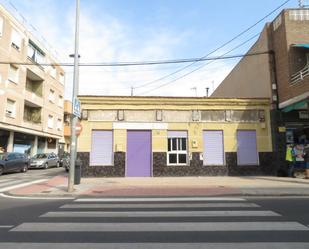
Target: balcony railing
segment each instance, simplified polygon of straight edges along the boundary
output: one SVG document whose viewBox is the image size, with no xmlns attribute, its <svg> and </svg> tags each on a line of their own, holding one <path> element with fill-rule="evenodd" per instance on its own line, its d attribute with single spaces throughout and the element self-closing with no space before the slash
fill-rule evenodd
<svg viewBox="0 0 309 249">
<path fill-rule="evenodd" d="M 302 80 L 306 77 L 309 76 L 309 64 L 307 64 L 303 69 L 296 73 L 292 75 L 291 80 L 291 85 L 293 85 Z"/>
</svg>

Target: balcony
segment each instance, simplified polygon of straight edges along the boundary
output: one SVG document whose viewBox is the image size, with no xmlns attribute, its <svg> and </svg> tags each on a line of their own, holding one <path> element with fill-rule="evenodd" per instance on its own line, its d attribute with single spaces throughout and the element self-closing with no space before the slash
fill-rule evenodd
<svg viewBox="0 0 309 249">
<path fill-rule="evenodd" d="M 42 108 L 34 105 L 26 100 L 25 99 L 24 112 L 24 116 L 23 118 L 24 122 L 25 122 L 29 124 L 34 125 L 37 127 L 41 127 L 41 121 L 42 123 L 41 116 Z"/>
<path fill-rule="evenodd" d="M 43 106 L 43 79 L 42 79 L 30 70 L 27 70 L 26 86 L 25 97 L 26 100 L 33 103 L 38 106 Z"/>
<path fill-rule="evenodd" d="M 64 113 L 67 114 L 72 114 L 72 102 L 67 100 L 65 100 L 64 103 Z"/>
<path fill-rule="evenodd" d="M 71 126 L 67 124 L 65 124 L 64 127 L 64 134 L 63 132 L 64 137 L 70 137 L 71 135 Z"/>
<path fill-rule="evenodd" d="M 291 74 L 290 83 L 292 85 L 294 85 L 302 81 L 307 77 L 309 76 L 309 44 L 293 44 L 291 48 L 290 57 L 290 61 L 292 76 Z"/>
<path fill-rule="evenodd" d="M 303 69 L 298 72 L 293 74 L 291 77 L 291 85 L 293 85 L 299 82 L 300 81 L 301 81 L 305 78 L 309 76 L 309 64 L 307 65 L 303 68 Z"/>
</svg>

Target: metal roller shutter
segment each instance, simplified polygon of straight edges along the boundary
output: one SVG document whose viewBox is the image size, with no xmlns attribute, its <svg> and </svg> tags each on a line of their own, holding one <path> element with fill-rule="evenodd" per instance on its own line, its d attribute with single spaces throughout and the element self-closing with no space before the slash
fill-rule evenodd
<svg viewBox="0 0 309 249">
<path fill-rule="evenodd" d="M 224 156 L 223 135 L 223 131 L 204 131 L 203 134 L 203 143 L 204 147 L 203 156 L 203 164 L 206 165 L 224 165 Z"/>
<path fill-rule="evenodd" d="M 258 165 L 258 157 L 256 139 L 256 131 L 252 130 L 245 130 L 239 131 L 241 130 L 237 131 L 237 161 L 238 165 Z"/>
<path fill-rule="evenodd" d="M 112 165 L 113 163 L 113 132 L 111 131 L 93 130 L 92 133 L 92 143 L 90 155 L 90 164 L 91 166 L 102 165 Z"/>
</svg>

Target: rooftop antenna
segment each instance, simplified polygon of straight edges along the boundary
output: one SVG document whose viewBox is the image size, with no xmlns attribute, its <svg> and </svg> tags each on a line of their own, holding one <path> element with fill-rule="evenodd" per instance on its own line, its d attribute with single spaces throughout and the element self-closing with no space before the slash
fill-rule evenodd
<svg viewBox="0 0 309 249">
<path fill-rule="evenodd" d="M 309 5 L 304 3 L 307 1 L 303 0 L 298 0 L 299 4 L 299 8 L 305 8 L 309 6 Z"/>
<path fill-rule="evenodd" d="M 195 97 L 197 97 L 197 87 L 193 87 L 190 89 L 195 91 Z"/>
</svg>

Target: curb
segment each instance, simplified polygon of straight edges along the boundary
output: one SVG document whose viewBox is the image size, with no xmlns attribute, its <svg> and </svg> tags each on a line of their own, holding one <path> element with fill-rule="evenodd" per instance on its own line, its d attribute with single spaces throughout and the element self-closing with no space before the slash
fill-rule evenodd
<svg viewBox="0 0 309 249">
<path fill-rule="evenodd" d="M 47 199 L 54 200 L 59 200 L 83 198 L 91 198 L 95 199 L 98 198 L 129 198 L 175 198 L 180 197 L 178 198 L 203 197 L 232 197 L 255 198 L 253 197 L 260 198 L 278 197 L 301 198 L 309 198 L 309 194 L 299 194 L 281 193 L 257 194 L 251 193 L 236 194 L 214 195 L 185 195 L 187 196 L 173 195 L 166 196 L 158 195 L 135 195 L 127 196 L 121 195 L 117 196 L 95 195 L 76 195 L 72 194 L 56 195 L 46 195 L 42 194 L 28 195 L 15 195 L 8 192 L 0 193 L 0 196 L 8 198 L 25 199 L 31 198 L 32 199 L 39 199 L 44 200 L 42 199 L 49 200 Z"/>
</svg>

